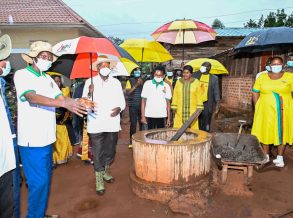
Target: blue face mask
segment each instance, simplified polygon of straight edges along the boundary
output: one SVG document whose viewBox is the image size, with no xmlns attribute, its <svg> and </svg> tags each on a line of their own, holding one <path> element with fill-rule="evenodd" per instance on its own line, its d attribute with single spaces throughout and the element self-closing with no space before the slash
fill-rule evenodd
<svg viewBox="0 0 293 218">
<path fill-rule="evenodd" d="M 168 77 L 172 77 L 173 76 L 173 72 L 171 71 L 170 71 L 166 73 Z"/>
<path fill-rule="evenodd" d="M 141 73 L 140 71 L 134 71 L 134 77 L 137 77 L 135 78 L 140 77 Z"/>
<path fill-rule="evenodd" d="M 271 72 L 271 68 L 268 64 L 266 67 L 266 71 Z"/>
<path fill-rule="evenodd" d="M 292 67 L 293 67 L 293 61 L 287 61 L 287 66 Z"/>
<path fill-rule="evenodd" d="M 280 73 L 282 70 L 283 66 L 281 65 L 273 65 L 272 67 L 271 65 L 272 73 Z"/>
</svg>

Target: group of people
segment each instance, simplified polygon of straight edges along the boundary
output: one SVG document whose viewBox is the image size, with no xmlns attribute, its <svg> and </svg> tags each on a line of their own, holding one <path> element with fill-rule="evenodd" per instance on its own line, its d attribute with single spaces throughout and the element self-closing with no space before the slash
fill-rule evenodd
<svg viewBox="0 0 293 218">
<path fill-rule="evenodd" d="M 16 71 L 14 75 L 14 82 L 16 90 L 18 110 L 17 123 L 17 135 L 14 128 L 5 93 L 5 78 L 11 70 L 10 62 L 6 59 L 10 56 L 11 42 L 9 36 L 5 35 L 0 38 L 0 142 L 0 217 L 19 217 L 19 186 L 20 180 L 18 152 L 19 152 L 28 189 L 28 218 L 38 218 L 45 217 L 50 187 L 53 163 L 64 163 L 72 153 L 72 144 L 81 142 L 82 131 L 76 132 L 77 128 L 72 128 L 71 117 L 73 112 L 73 127 L 80 126 L 83 120 L 78 117 L 87 116 L 86 129 L 93 151 L 93 159 L 96 193 L 102 196 L 105 192 L 105 182 L 112 183 L 116 180 L 110 173 L 110 166 L 114 160 L 119 131 L 121 130 L 120 121 L 120 114 L 125 108 L 126 104 L 123 90 L 119 80 L 111 76 L 111 67 L 117 63 L 106 56 L 101 56 L 92 64 L 91 68 L 99 73 L 86 81 L 79 87 L 78 98 L 71 98 L 69 88 L 63 87 L 60 75 L 45 73 L 58 58 L 52 51 L 52 47 L 49 43 L 40 41 L 32 43 L 29 52 L 21 55 L 28 67 Z M 212 65 L 208 62 L 204 62 L 198 72 L 194 72 L 192 66 L 188 65 L 184 66 L 181 75 L 177 75 L 175 80 L 173 70 L 160 65 L 155 68 L 150 79 L 143 77 L 140 69 L 135 69 L 126 85 L 126 93 L 128 100 L 130 123 L 130 149 L 132 145 L 131 138 L 139 125 L 139 130 L 171 127 L 180 128 L 188 119 L 194 111 L 199 108 L 203 109 L 200 117 L 191 124 L 189 128 L 211 131 L 211 121 L 213 114 L 219 112 L 220 98 L 219 82 L 217 76 L 210 74 Z M 255 111 L 252 132 L 262 144 L 268 162 L 269 160 L 270 145 L 278 146 L 278 155 L 273 162 L 278 167 L 284 167 L 283 153 L 287 144 L 293 145 L 293 103 L 292 99 L 293 85 L 293 74 L 286 72 L 282 58 L 274 57 L 269 60 L 266 70 L 257 76 L 253 89 L 253 100 L 255 104 Z M 287 66 L 293 66 L 293 57 L 287 61 Z"/>
<path fill-rule="evenodd" d="M 202 108 L 203 111 L 199 118 L 199 121 L 195 120 L 189 128 L 196 129 L 200 129 L 206 131 L 210 131 L 212 114 L 219 112 L 220 95 L 219 84 L 217 76 L 210 74 L 211 66 L 210 62 L 204 62 L 198 72 L 194 72 L 192 66 L 188 65 L 184 66 L 182 74 L 174 79 L 174 72 L 168 68 L 167 70 L 162 66 L 157 66 L 153 72 L 152 79 L 146 81 L 141 77 L 141 73 L 138 68 L 133 71 L 133 76 L 128 81 L 126 85 L 126 94 L 128 97 L 130 124 L 130 143 L 129 148 L 132 148 L 132 136 L 135 132 L 139 123 L 139 130 L 161 128 L 169 127 L 180 128 L 184 122 L 186 122 L 191 115 L 198 108 Z"/>
<path fill-rule="evenodd" d="M 10 63 L 7 59 L 11 51 L 11 41 L 9 35 L 5 35 L 0 38 L 0 76 L 1 80 L 0 115 L 1 124 L 0 131 L 0 217 L 19 217 L 19 206 L 20 198 L 19 194 L 20 180 L 18 153 L 19 152 L 28 189 L 28 209 L 26 217 L 33 218 L 50 217 L 45 214 L 49 194 L 52 171 L 53 157 L 56 162 L 65 160 L 53 156 L 53 145 L 56 140 L 56 131 L 61 137 L 66 127 L 61 125 L 65 124 L 68 116 L 64 111 L 57 112 L 61 116 L 60 120 L 56 119 L 56 108 L 63 108 L 79 116 L 88 115 L 89 125 L 91 118 L 96 119 L 101 116 L 101 114 L 109 112 L 110 119 L 116 119 L 116 117 L 123 108 L 124 97 L 120 83 L 116 81 L 118 93 L 120 86 L 122 99 L 115 101 L 113 109 L 109 108 L 109 103 L 103 110 L 101 105 L 97 113 L 95 109 L 95 103 L 85 98 L 73 99 L 68 96 L 68 90 L 63 89 L 58 77 L 53 78 L 46 73 L 51 66 L 53 62 L 57 60 L 57 56 L 53 54 L 52 47 L 49 43 L 40 41 L 32 43 L 29 52 L 22 54 L 22 57 L 27 64 L 26 68 L 16 71 L 14 75 L 14 82 L 16 90 L 17 100 L 17 132 L 16 136 L 12 125 L 10 113 L 5 96 L 4 77 L 10 73 L 11 69 Z M 109 153 L 102 145 L 98 154 L 104 157 L 102 161 L 98 158 L 101 163 L 99 173 L 102 169 L 102 178 L 108 181 L 114 181 L 106 172 L 106 165 L 110 163 L 115 153 L 115 147 L 111 148 Z M 115 144 L 115 135 L 108 137 L 97 137 L 98 139 L 93 141 L 104 145 L 106 140 L 111 141 Z M 105 87 L 108 81 L 112 81 L 115 79 L 108 79 L 110 69 L 106 68 L 102 72 L 104 82 L 102 86 Z M 100 101 L 98 93 L 106 93 L 103 91 L 93 91 L 100 87 L 100 85 L 92 86 L 91 94 Z M 102 129 L 97 128 L 90 133 L 95 134 L 99 133 Z M 118 133 L 120 127 L 109 125 Z M 57 145 L 57 148 L 64 149 L 64 145 Z M 65 153 L 70 153 L 70 150 L 66 150 Z M 120 103 L 116 108 L 116 102 Z"/>
</svg>

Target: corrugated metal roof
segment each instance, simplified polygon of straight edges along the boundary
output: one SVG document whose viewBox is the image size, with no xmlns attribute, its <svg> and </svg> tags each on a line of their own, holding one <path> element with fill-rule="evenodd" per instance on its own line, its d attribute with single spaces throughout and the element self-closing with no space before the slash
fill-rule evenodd
<svg viewBox="0 0 293 218">
<path fill-rule="evenodd" d="M 239 37 L 243 36 L 244 37 L 248 35 L 252 32 L 257 31 L 263 29 L 261 28 L 224 28 L 222 29 L 215 29 L 215 30 L 217 33 L 217 37 Z"/>
</svg>

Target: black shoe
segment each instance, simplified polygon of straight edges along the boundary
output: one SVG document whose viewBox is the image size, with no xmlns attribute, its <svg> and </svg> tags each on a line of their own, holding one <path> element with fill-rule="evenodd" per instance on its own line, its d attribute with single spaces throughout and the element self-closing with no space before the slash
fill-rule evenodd
<svg viewBox="0 0 293 218">
<path fill-rule="evenodd" d="M 105 191 L 105 189 L 103 190 L 96 191 L 96 194 L 100 196 L 104 195 Z"/>
</svg>

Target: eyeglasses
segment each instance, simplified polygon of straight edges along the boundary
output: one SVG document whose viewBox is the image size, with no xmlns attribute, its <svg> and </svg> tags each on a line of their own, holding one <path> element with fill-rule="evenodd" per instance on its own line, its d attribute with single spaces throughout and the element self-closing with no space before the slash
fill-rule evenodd
<svg viewBox="0 0 293 218">
<path fill-rule="evenodd" d="M 38 58 L 40 58 L 44 60 L 54 61 L 53 60 L 53 55 L 48 56 L 43 54 L 44 55 L 38 55 Z"/>
</svg>

